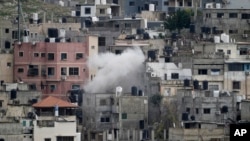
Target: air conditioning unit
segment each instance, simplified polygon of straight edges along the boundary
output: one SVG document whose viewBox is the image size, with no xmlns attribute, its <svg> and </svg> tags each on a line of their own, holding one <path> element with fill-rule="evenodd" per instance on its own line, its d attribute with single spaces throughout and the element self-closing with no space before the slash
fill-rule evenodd
<svg viewBox="0 0 250 141">
<path fill-rule="evenodd" d="M 156 77 L 157 76 L 155 72 L 152 72 L 151 75 L 151 77 Z"/>
<path fill-rule="evenodd" d="M 61 80 L 66 80 L 67 78 L 67 76 L 66 75 L 62 75 L 61 78 Z"/>
<path fill-rule="evenodd" d="M 216 111 L 215 113 L 216 115 L 220 115 L 221 113 L 221 111 Z"/>
</svg>

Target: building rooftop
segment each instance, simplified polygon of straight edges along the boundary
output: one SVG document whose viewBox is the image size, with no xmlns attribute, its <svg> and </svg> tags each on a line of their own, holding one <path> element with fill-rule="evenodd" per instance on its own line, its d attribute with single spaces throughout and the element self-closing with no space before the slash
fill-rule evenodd
<svg viewBox="0 0 250 141">
<path fill-rule="evenodd" d="M 68 108 L 72 108 L 77 107 L 77 106 L 71 103 L 60 99 L 52 96 L 48 96 L 48 97 L 37 103 L 32 105 L 33 107 L 38 108 L 42 108 L 55 107 L 56 105 L 60 108 L 61 107 Z"/>
</svg>

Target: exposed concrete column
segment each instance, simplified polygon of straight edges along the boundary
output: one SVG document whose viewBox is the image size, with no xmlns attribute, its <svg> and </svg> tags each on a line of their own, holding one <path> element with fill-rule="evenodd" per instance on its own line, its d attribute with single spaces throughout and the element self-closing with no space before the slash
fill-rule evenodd
<svg viewBox="0 0 250 141">
<path fill-rule="evenodd" d="M 166 129 L 165 128 L 163 133 L 164 135 L 164 140 L 166 140 Z"/>
<path fill-rule="evenodd" d="M 112 130 L 112 141 L 115 141 L 114 130 Z"/>
<path fill-rule="evenodd" d="M 136 138 L 136 132 L 134 128 L 133 130 L 133 141 L 137 141 Z"/>
<path fill-rule="evenodd" d="M 177 7 L 177 0 L 175 0 L 175 7 Z"/>
<path fill-rule="evenodd" d="M 194 0 L 192 0 L 191 8 L 192 7 L 194 6 Z"/>
<path fill-rule="evenodd" d="M 103 131 L 103 141 L 107 141 L 107 132 L 105 131 Z"/>
<path fill-rule="evenodd" d="M 130 130 L 128 128 L 127 133 L 127 140 L 129 141 L 130 139 Z"/>
<path fill-rule="evenodd" d="M 184 7 L 184 2 L 186 1 L 183 0 L 182 3 L 182 7 Z"/>
<path fill-rule="evenodd" d="M 119 131 L 117 129 L 116 133 L 117 137 L 116 135 L 116 141 L 119 141 Z"/>
<path fill-rule="evenodd" d="M 151 140 L 154 141 L 155 141 L 154 132 L 154 130 L 152 130 L 151 133 Z"/>
<path fill-rule="evenodd" d="M 87 133 L 88 139 L 86 140 L 90 141 L 91 139 L 90 129 L 89 131 L 88 129 Z"/>
<path fill-rule="evenodd" d="M 139 141 L 141 141 L 143 138 L 143 131 L 141 130 L 139 130 Z"/>
</svg>

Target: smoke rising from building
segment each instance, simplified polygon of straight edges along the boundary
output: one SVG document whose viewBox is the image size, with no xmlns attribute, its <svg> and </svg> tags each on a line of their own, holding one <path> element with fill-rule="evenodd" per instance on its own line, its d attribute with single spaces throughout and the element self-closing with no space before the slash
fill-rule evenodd
<svg viewBox="0 0 250 141">
<path fill-rule="evenodd" d="M 132 86 L 137 86 L 142 87 L 143 70 L 143 63 L 145 59 L 144 55 L 142 51 L 139 47 L 133 47 L 135 48 L 131 48 L 124 50 L 122 54 L 118 55 L 108 52 L 110 53 L 103 53 L 91 58 L 89 58 L 89 67 L 93 67 L 98 68 L 98 70 L 95 77 L 84 87 L 85 91 L 89 93 L 97 93 L 114 92 L 115 88 L 118 86 L 122 86 L 124 92 L 130 92 Z"/>
</svg>

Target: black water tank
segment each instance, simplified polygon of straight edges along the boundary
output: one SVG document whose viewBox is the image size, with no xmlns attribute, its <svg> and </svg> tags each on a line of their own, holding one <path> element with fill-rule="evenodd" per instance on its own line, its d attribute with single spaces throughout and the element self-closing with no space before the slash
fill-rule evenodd
<svg viewBox="0 0 250 141">
<path fill-rule="evenodd" d="M 206 32 L 206 27 L 201 27 L 201 32 L 204 33 Z"/>
<path fill-rule="evenodd" d="M 140 120 L 139 123 L 139 127 L 140 129 L 144 129 L 144 120 Z"/>
<path fill-rule="evenodd" d="M 58 36 L 58 29 L 56 28 L 48 28 L 48 37 L 51 38 L 57 38 Z"/>
<path fill-rule="evenodd" d="M 165 57 L 165 62 L 171 62 L 171 58 L 169 57 Z"/>
<path fill-rule="evenodd" d="M 76 11 L 76 16 L 80 16 L 81 14 L 80 15 L 81 12 L 80 11 Z"/>
<path fill-rule="evenodd" d="M 1 85 L 2 86 L 4 82 L 4 80 L 2 80 L 0 81 Z"/>
<path fill-rule="evenodd" d="M 198 90 L 199 88 L 199 81 L 197 80 L 195 80 L 194 79 L 193 84 L 194 89 Z"/>
<path fill-rule="evenodd" d="M 62 23 L 67 23 L 67 20 L 64 16 L 62 19 Z"/>
<path fill-rule="evenodd" d="M 30 25 L 31 24 L 33 24 L 33 19 L 31 17 L 29 20 Z"/>
<path fill-rule="evenodd" d="M 190 80 L 188 79 L 184 79 L 184 87 L 189 87 L 190 85 Z"/>
<path fill-rule="evenodd" d="M 60 42 L 60 38 L 56 38 L 55 41 L 56 42 Z"/>
<path fill-rule="evenodd" d="M 134 85 L 131 89 L 132 96 L 137 96 L 137 87 L 135 86 Z"/>
<path fill-rule="evenodd" d="M 41 18 L 39 18 L 37 22 L 39 24 L 43 22 Z"/>
<path fill-rule="evenodd" d="M 194 24 L 190 24 L 190 33 L 195 33 L 195 25 Z"/>
<path fill-rule="evenodd" d="M 182 120 L 184 121 L 188 121 L 188 113 L 184 112 L 186 113 L 182 113 Z"/>
<path fill-rule="evenodd" d="M 207 90 L 208 88 L 208 81 L 204 80 L 206 81 L 203 81 L 203 90 Z"/>
<path fill-rule="evenodd" d="M 14 90 L 11 90 L 11 94 L 10 98 L 11 100 L 16 99 L 16 90 L 12 89 Z"/>
<path fill-rule="evenodd" d="M 38 100 L 34 98 L 33 100 L 32 98 L 32 104 L 34 104 L 38 102 Z"/>
<path fill-rule="evenodd" d="M 143 91 L 141 90 L 139 90 L 138 93 L 139 96 L 143 96 Z"/>
<path fill-rule="evenodd" d="M 144 33 L 144 29 L 137 29 L 137 32 L 135 33 L 139 34 L 143 34 Z"/>
<path fill-rule="evenodd" d="M 213 34 L 217 34 L 217 30 L 215 29 L 218 27 L 213 27 L 212 30 Z"/>
<path fill-rule="evenodd" d="M 49 38 L 45 38 L 45 42 L 50 42 L 50 39 Z"/>
</svg>

